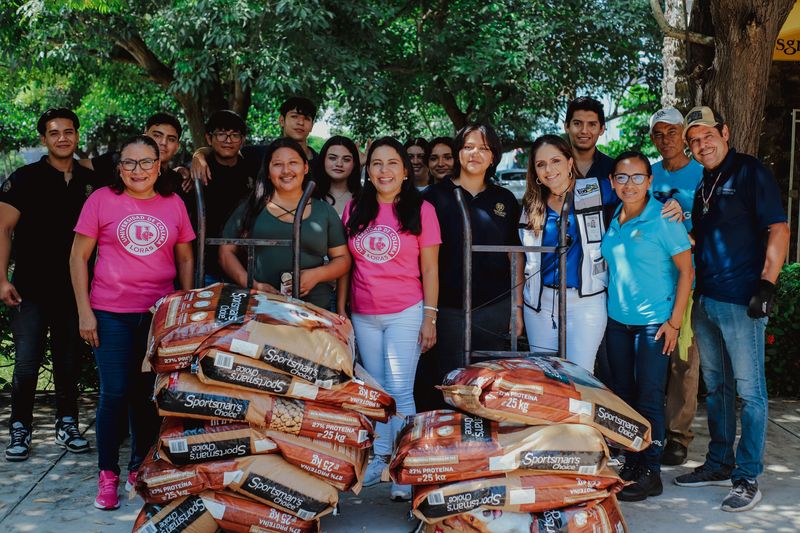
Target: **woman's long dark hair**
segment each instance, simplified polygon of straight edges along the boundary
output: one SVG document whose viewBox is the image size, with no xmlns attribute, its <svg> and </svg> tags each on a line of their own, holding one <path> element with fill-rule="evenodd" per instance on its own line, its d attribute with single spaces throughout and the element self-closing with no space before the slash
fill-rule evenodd
<svg viewBox="0 0 800 533">
<path fill-rule="evenodd" d="M 332 180 L 325 170 L 325 160 L 330 149 L 335 146 L 343 146 L 349 151 L 353 158 L 354 165 L 350 174 L 347 178 L 347 190 L 355 197 L 362 191 L 361 176 L 361 168 L 358 150 L 354 142 L 347 137 L 337 135 L 332 137 L 325 142 L 318 156 L 314 161 L 314 170 L 313 174 L 317 185 L 315 192 L 315 196 L 322 198 L 329 198 L 331 205 L 335 205 L 335 199 L 330 193 L 331 184 Z"/>
<path fill-rule="evenodd" d="M 145 135 L 137 135 L 126 140 L 121 146 L 119 153 L 114 156 L 114 176 L 113 181 L 109 184 L 109 188 L 117 194 L 122 194 L 126 188 L 119 171 L 119 163 L 121 159 L 121 155 L 125 148 L 131 145 L 140 144 L 151 148 L 154 152 L 156 161 L 160 161 L 160 152 L 157 143 L 151 138 Z M 166 179 L 163 175 L 164 168 L 161 169 L 154 185 L 154 190 L 163 197 L 168 197 L 175 192 L 175 184 L 172 180 Z"/>
<path fill-rule="evenodd" d="M 421 213 L 422 197 L 414 185 L 413 170 L 406 150 L 399 141 L 391 137 L 383 137 L 372 144 L 368 152 L 366 164 L 367 173 L 369 173 L 370 165 L 375 150 L 383 146 L 392 147 L 400 156 L 408 179 L 404 179 L 394 207 L 400 226 L 400 231 L 416 235 L 421 234 Z M 379 210 L 379 205 L 377 197 L 377 190 L 370 180 L 367 180 L 361 192 L 351 205 L 348 222 L 346 228 L 349 236 L 353 236 L 365 230 L 377 217 Z"/>
<path fill-rule="evenodd" d="M 266 207 L 266 202 L 274 193 L 275 189 L 269 177 L 269 166 L 274 153 L 281 148 L 288 148 L 294 151 L 300 156 L 304 163 L 309 163 L 305 152 L 297 142 L 289 138 L 279 138 L 267 146 L 261 169 L 258 174 L 253 190 L 246 201 L 246 205 L 239 230 L 240 238 L 248 238 L 258 215 Z M 311 178 L 310 173 L 306 173 L 301 186 L 303 190 Z"/>
</svg>

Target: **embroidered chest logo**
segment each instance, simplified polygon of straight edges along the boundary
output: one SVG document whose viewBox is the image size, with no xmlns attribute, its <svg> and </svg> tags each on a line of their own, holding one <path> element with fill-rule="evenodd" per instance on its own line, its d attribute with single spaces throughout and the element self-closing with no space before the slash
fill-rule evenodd
<svg viewBox="0 0 800 533">
<path fill-rule="evenodd" d="M 91 195 L 94 190 L 93 186 L 89 184 L 88 183 L 85 187 L 85 197 L 87 197 L 87 198 Z"/>
<path fill-rule="evenodd" d="M 505 218 L 506 216 L 505 205 L 501 203 L 497 202 L 494 209 L 494 214 L 501 217 Z"/>
<path fill-rule="evenodd" d="M 377 225 L 368 228 L 357 236 L 354 240 L 354 247 L 356 252 L 372 263 L 384 263 L 391 260 L 396 257 L 400 250 L 400 241 L 399 234 L 393 228 L 383 225 Z"/>
<path fill-rule="evenodd" d="M 145 256 L 152 254 L 165 244 L 169 235 L 166 225 L 158 218 L 143 214 L 132 214 L 124 218 L 119 224 L 117 228 L 117 236 L 119 241 L 128 252 L 134 255 Z"/>
</svg>

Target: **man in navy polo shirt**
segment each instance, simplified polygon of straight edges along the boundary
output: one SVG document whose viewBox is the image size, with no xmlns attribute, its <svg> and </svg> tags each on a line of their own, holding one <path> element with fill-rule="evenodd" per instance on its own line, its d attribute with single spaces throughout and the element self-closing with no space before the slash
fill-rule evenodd
<svg viewBox="0 0 800 533">
<path fill-rule="evenodd" d="M 15 349 L 15 361 L 12 385 L 10 428 L 10 441 L 4 453 L 8 461 L 22 461 L 28 458 L 31 444 L 34 399 L 40 365 L 44 356 L 48 331 L 52 350 L 53 375 L 56 393 L 56 443 L 74 453 L 88 452 L 90 446 L 78 429 L 77 384 L 83 346 L 79 333 L 77 311 L 69 272 L 69 256 L 74 236 L 73 229 L 86 199 L 93 190 L 94 172 L 79 165 L 74 156 L 78 141 L 79 118 L 69 109 L 46 110 L 36 125 L 41 141 L 48 153 L 37 162 L 17 169 L 0 188 L 0 300 L 8 306 Z M 12 234 L 15 264 L 12 280 L 6 278 L 12 246 Z"/>
<path fill-rule="evenodd" d="M 728 146 L 729 130 L 721 116 L 707 106 L 693 108 L 686 116 L 684 136 L 696 160 L 704 167 L 702 180 L 696 193 L 692 213 L 693 232 L 695 239 L 696 285 L 692 322 L 700 351 L 701 367 L 708 392 L 707 401 L 708 421 L 711 438 L 705 463 L 691 473 L 676 477 L 675 483 L 681 486 L 734 485 L 721 506 L 721 510 L 733 512 L 750 510 L 762 499 L 756 479 L 762 473 L 767 424 L 767 395 L 764 365 L 764 332 L 775 295 L 775 284 L 785 258 L 790 234 L 777 185 L 771 173 L 754 157 L 738 153 Z M 735 452 L 733 447 L 736 436 L 736 393 L 742 401 L 741 436 Z"/>
</svg>

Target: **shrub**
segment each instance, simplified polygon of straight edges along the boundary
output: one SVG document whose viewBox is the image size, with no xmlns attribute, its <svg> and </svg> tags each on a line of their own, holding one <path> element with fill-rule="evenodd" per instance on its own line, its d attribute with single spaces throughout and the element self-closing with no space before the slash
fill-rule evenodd
<svg viewBox="0 0 800 533">
<path fill-rule="evenodd" d="M 796 397 L 800 396 L 800 322 L 798 318 L 800 314 L 800 263 L 785 265 L 779 278 L 776 302 L 770 317 L 766 331 L 766 343 L 765 366 L 768 389 L 771 396 L 785 396 Z"/>
</svg>

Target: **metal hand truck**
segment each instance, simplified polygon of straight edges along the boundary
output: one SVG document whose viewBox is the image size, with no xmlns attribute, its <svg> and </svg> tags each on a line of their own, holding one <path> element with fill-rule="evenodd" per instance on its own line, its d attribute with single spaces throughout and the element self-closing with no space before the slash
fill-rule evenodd
<svg viewBox="0 0 800 533">
<path fill-rule="evenodd" d="M 197 210 L 197 243 L 196 252 L 195 287 L 202 287 L 204 283 L 204 262 L 205 246 L 210 245 L 217 245 L 230 244 L 247 247 L 247 287 L 252 289 L 255 263 L 254 248 L 265 246 L 292 246 L 292 295 L 298 298 L 300 279 L 300 236 L 304 210 L 308 203 L 316 184 L 313 180 L 309 180 L 305 187 L 293 219 L 293 231 L 291 239 L 251 239 L 229 238 L 206 238 L 205 206 L 202 186 L 199 180 L 194 179 L 194 187 Z"/>
<path fill-rule="evenodd" d="M 510 358 L 533 355 L 565 357 L 566 351 L 566 263 L 568 215 L 573 204 L 573 192 L 567 192 L 560 213 L 558 243 L 555 247 L 539 246 L 473 245 L 471 222 L 469 211 L 460 188 L 454 191 L 463 222 L 463 276 L 464 280 L 463 305 L 465 315 L 464 346 L 464 366 L 471 364 L 473 357 L 494 358 Z M 511 351 L 472 351 L 472 252 L 507 253 L 523 253 L 527 252 L 556 253 L 558 257 L 559 281 L 558 296 L 559 300 L 558 311 L 558 347 L 556 352 L 517 351 L 518 346 L 516 309 L 518 304 L 516 290 L 517 266 L 516 259 L 511 259 Z"/>
</svg>

